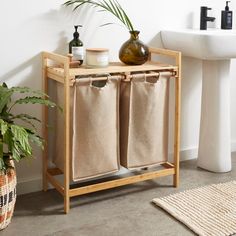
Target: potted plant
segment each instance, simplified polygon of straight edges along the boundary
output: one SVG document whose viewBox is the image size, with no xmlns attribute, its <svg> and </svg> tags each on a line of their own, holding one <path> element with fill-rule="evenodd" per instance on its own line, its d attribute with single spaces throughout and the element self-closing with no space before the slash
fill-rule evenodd
<svg viewBox="0 0 236 236">
<path fill-rule="evenodd" d="M 40 91 L 36 91 L 26 87 L 16 87 L 8 88 L 6 84 L 4 83 L 0 85 L 0 230 L 6 228 L 10 222 L 13 214 L 16 197 L 16 174 L 14 165 L 14 161 L 20 162 L 19 161 L 25 158 L 32 157 L 33 151 L 32 143 L 33 143 L 42 148 L 43 148 L 43 139 L 37 134 L 37 130 L 34 122 L 40 122 L 39 119 L 29 114 L 22 109 L 20 113 L 16 114 L 13 111 L 15 107 L 24 104 L 37 104 L 44 105 L 55 108 L 56 104 L 49 100 L 47 95 Z M 18 98 L 13 99 L 13 96 Z"/>
<path fill-rule="evenodd" d="M 67 6 L 74 5 L 74 11 L 84 5 L 88 5 L 92 7 L 98 8 L 99 11 L 106 11 L 110 13 L 118 19 L 129 31 L 130 35 L 130 39 L 124 43 L 121 47 L 119 51 L 119 57 L 122 62 L 129 65 L 139 65 L 143 64 L 148 60 L 149 52 L 148 48 L 144 43 L 139 40 L 139 31 L 135 30 L 131 21 L 126 13 L 122 7 L 118 2 L 117 0 L 101 0 L 97 1 L 91 0 L 69 0 L 63 4 Z M 108 23 L 101 25 L 103 26 L 111 24 L 112 23 Z"/>
</svg>

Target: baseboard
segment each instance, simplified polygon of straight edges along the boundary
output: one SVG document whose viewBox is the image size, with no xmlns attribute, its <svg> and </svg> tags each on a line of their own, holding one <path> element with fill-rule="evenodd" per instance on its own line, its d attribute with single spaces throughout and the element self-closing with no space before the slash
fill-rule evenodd
<svg viewBox="0 0 236 236">
<path fill-rule="evenodd" d="M 19 181 L 17 185 L 17 194 L 20 195 L 34 192 L 41 191 L 42 189 L 42 178 L 38 177 L 40 178 L 37 178 L 29 180 Z M 181 161 L 183 161 L 193 159 L 197 157 L 197 148 L 192 149 L 182 150 L 180 153 L 180 157 Z M 236 148 L 236 144 L 235 142 L 235 146 Z"/>
<path fill-rule="evenodd" d="M 36 178 L 34 179 L 22 181 L 19 181 L 17 185 L 17 194 L 19 195 L 43 190 L 42 189 L 42 178 Z M 195 159 L 197 158 L 198 150 L 197 148 L 191 148 L 187 149 L 181 150 L 180 155 L 180 161 L 184 161 L 188 160 Z M 232 152 L 236 152 L 236 140 L 232 142 L 231 147 Z M 174 155 L 170 155 L 170 159 L 172 159 Z"/>
<path fill-rule="evenodd" d="M 187 149 L 184 149 L 180 151 L 180 161 L 185 161 L 193 159 L 196 159 L 198 154 L 198 149 L 196 148 L 191 148 Z M 173 160 L 173 153 L 171 154 L 169 154 L 169 159 L 168 159 L 171 163 Z"/>
<path fill-rule="evenodd" d="M 231 152 L 236 152 L 236 140 L 233 140 L 231 143 Z"/>
<path fill-rule="evenodd" d="M 34 192 L 41 191 L 42 189 L 42 178 L 38 177 L 40 178 L 38 178 L 22 181 L 18 181 L 17 186 L 17 195 L 20 195 Z"/>
</svg>

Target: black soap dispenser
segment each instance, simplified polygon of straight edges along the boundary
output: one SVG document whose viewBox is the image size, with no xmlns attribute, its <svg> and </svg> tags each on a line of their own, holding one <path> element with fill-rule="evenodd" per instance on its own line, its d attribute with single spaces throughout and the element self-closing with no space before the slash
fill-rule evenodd
<svg viewBox="0 0 236 236">
<path fill-rule="evenodd" d="M 83 63 L 84 57 L 83 43 L 79 38 L 78 27 L 83 27 L 80 25 L 75 25 L 74 27 L 75 29 L 75 33 L 74 31 L 73 37 L 74 37 L 72 41 L 70 41 L 69 46 L 69 53 L 72 54 L 72 61 L 79 61 L 80 65 Z"/>
<path fill-rule="evenodd" d="M 226 3 L 225 10 L 221 12 L 221 29 L 232 29 L 233 14 L 231 10 L 230 12 L 229 9 L 228 3 L 231 1 L 226 1 Z"/>
</svg>

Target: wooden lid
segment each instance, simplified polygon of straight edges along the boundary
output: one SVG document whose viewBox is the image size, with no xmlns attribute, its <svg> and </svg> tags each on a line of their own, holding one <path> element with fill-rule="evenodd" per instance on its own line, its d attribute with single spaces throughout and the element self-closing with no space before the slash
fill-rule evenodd
<svg viewBox="0 0 236 236">
<path fill-rule="evenodd" d="M 93 52 L 106 52 L 110 50 L 106 48 L 105 48 L 87 48 L 86 51 Z"/>
</svg>

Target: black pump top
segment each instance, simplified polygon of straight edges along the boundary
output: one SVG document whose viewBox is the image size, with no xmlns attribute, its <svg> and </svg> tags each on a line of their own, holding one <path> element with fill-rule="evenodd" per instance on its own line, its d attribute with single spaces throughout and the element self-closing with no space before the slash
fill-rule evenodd
<svg viewBox="0 0 236 236">
<path fill-rule="evenodd" d="M 78 27 L 82 27 L 82 25 L 76 25 L 74 26 L 75 30 L 74 35 L 73 33 L 74 38 L 78 39 L 79 38 Z"/>
<path fill-rule="evenodd" d="M 229 8 L 228 3 L 231 1 L 226 1 L 225 11 L 229 11 Z"/>
</svg>

